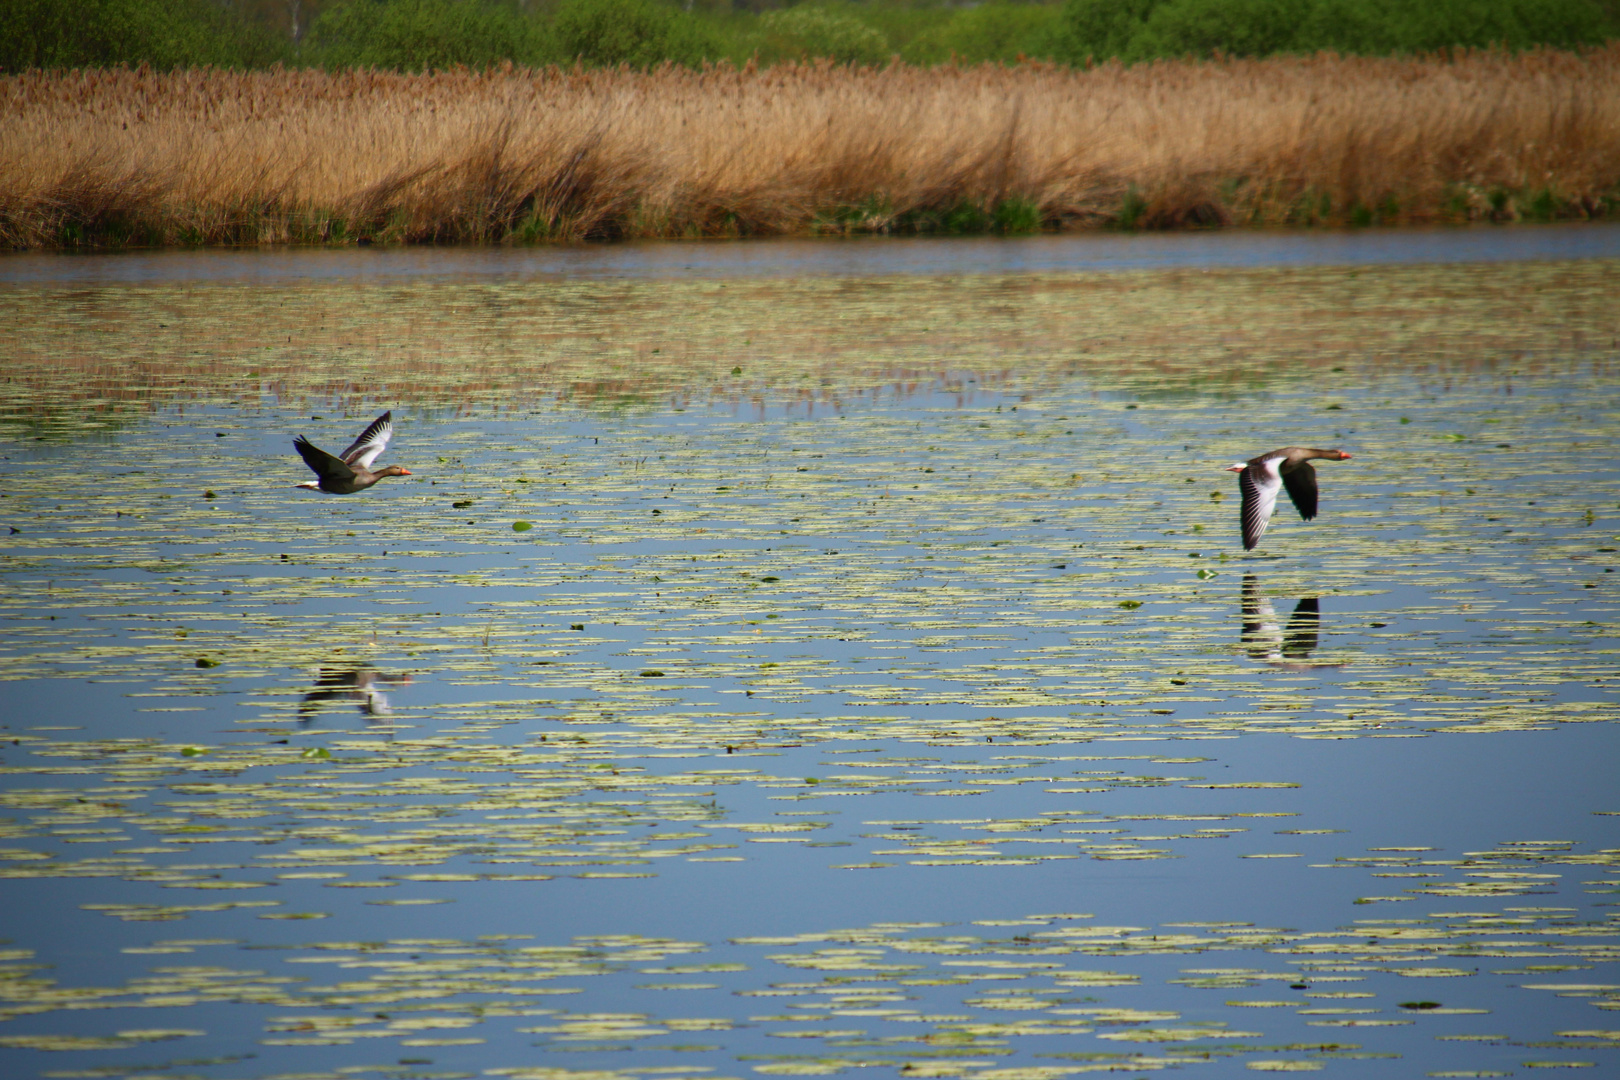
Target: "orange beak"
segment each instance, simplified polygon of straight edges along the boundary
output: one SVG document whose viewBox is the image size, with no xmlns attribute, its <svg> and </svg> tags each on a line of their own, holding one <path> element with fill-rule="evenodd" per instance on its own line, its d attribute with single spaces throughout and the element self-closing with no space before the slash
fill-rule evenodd
<svg viewBox="0 0 1620 1080">
<path fill-rule="evenodd" d="M 400 474 L 400 475 L 407 476 L 413 475 L 410 470 L 402 468 Z"/>
</svg>

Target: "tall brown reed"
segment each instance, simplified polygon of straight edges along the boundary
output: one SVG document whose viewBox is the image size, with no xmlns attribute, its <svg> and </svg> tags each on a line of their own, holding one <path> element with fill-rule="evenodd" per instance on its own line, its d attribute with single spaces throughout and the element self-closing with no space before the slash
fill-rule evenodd
<svg viewBox="0 0 1620 1080">
<path fill-rule="evenodd" d="M 139 244 L 527 240 L 698 236 L 967 227 L 1001 224 L 1047 227 L 1326 224 L 1620 213 L 1620 43 L 1587 52 L 1470 53 L 1414 59 L 1315 57 L 1098 67 L 1082 71 L 1040 65 L 853 69 L 824 63 L 763 69 L 513 70 L 429 74 L 103 70 L 0 77 L 0 242 L 16 247 Z"/>
</svg>

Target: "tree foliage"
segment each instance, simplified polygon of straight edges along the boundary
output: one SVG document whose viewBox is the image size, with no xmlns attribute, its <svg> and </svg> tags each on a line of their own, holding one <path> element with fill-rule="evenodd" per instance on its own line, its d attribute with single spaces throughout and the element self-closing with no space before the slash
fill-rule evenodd
<svg viewBox="0 0 1620 1080">
<path fill-rule="evenodd" d="M 776 50 L 783 55 L 806 58 L 827 57 L 842 62 L 872 64 L 885 62 L 893 52 L 889 39 L 878 30 L 864 22 L 853 12 L 828 6 L 802 5 L 766 13 L 760 20 L 761 31 L 775 39 Z"/>
<path fill-rule="evenodd" d="M 1050 58 L 1061 50 L 1062 10 L 1057 4 L 1015 3 L 997 0 L 975 7 L 963 9 L 948 20 L 919 34 L 902 53 L 906 60 L 918 63 L 935 63 L 953 60 L 969 63 L 1015 59 L 1019 57 Z"/>
<path fill-rule="evenodd" d="M 664 61 L 689 64 L 720 58 L 720 48 L 693 17 L 657 0 L 561 0 L 551 25 L 559 61 L 568 62 L 578 61 L 588 65 L 649 67 Z"/>
<path fill-rule="evenodd" d="M 350 0 L 320 14 L 308 40 L 314 54 L 328 67 L 371 67 L 410 71 L 445 69 L 455 66 L 488 67 L 506 60 L 524 61 L 539 58 L 545 51 L 542 29 L 510 7 L 485 3 L 480 0 Z"/>
<path fill-rule="evenodd" d="M 13 72 L 34 68 L 92 67 L 147 64 L 160 69 L 195 66 L 248 67 L 268 65 L 280 57 L 279 49 L 269 34 L 210 0 L 5 0 L 0 5 L 0 70 Z"/>
<path fill-rule="evenodd" d="M 1116 58 L 1129 62 L 1181 56 L 1207 57 L 1219 53 L 1241 56 L 1312 52 L 1325 49 L 1354 54 L 1419 53 L 1454 47 L 1500 46 L 1515 49 L 1544 45 L 1570 47 L 1599 42 L 1616 30 L 1610 15 L 1596 0 L 1381 0 L 1066 0 L 1063 9 L 1066 59 L 1078 62 Z"/>
</svg>

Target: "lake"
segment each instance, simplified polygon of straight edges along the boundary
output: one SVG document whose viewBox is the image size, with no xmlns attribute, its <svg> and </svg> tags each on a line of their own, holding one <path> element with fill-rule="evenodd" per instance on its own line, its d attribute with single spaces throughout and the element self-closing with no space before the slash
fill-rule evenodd
<svg viewBox="0 0 1620 1080">
<path fill-rule="evenodd" d="M 1345 1077 L 1508 1076 L 1543 1067 L 1620 1070 L 1620 649 L 1620 227 L 1572 226 L 1446 231 L 643 244 L 572 249 L 372 249 L 0 257 L 0 834 L 0 1072 L 9 1077 L 592 1080 L 847 1075 L 1047 1080 L 1073 1075 L 1317 1071 Z M 1305 523 L 1284 500 L 1256 551 L 1242 550 L 1233 462 L 1291 444 L 1352 451 L 1319 467 L 1321 514 Z M 386 409 L 396 434 L 381 460 L 411 470 L 352 497 L 307 492 L 295 435 L 337 452 Z"/>
</svg>

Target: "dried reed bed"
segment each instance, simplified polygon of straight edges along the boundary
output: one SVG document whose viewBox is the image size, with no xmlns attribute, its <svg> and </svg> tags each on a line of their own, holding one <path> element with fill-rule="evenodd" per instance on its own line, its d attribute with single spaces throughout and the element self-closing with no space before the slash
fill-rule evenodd
<svg viewBox="0 0 1620 1080">
<path fill-rule="evenodd" d="M 1068 69 L 1041 65 L 854 69 L 823 64 L 762 69 L 511 70 L 427 74 L 114 70 L 27 74 L 0 79 L 0 241 L 17 247 L 107 244 L 483 241 L 800 233 L 833 230 L 1411 222 L 1521 216 L 1594 216 L 1620 209 L 1620 42 L 1580 54 L 1550 50 L 1405 59 L 1310 57 Z"/>
</svg>

